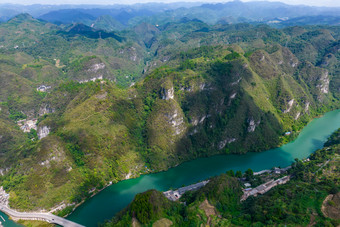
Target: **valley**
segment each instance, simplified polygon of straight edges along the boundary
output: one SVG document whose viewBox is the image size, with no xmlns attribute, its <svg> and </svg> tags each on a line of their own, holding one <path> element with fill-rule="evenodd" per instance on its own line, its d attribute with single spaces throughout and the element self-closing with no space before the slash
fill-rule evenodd
<svg viewBox="0 0 340 227">
<path fill-rule="evenodd" d="M 322 146 L 328 136 L 339 127 L 340 89 L 340 31 L 337 22 L 337 8 L 294 7 L 279 3 L 271 3 L 262 7 L 265 19 L 255 9 L 263 3 L 244 3 L 236 1 L 222 4 L 181 3 L 179 8 L 173 4 L 146 4 L 107 8 L 101 6 L 97 8 L 64 6 L 36 7 L 2 5 L 0 12 L 0 183 L 9 195 L 9 206 L 20 212 L 52 211 L 57 215 L 87 226 L 94 226 L 105 221 L 128 205 L 136 194 L 152 188 L 164 191 L 198 182 L 232 169 L 243 171 L 251 168 L 255 171 L 290 165 L 294 160 L 306 158 Z M 294 10 L 286 17 L 281 16 L 281 9 Z M 244 14 L 247 6 L 247 17 L 240 17 L 240 13 Z M 115 207 L 107 205 L 117 200 Z M 231 17 L 222 17 L 227 11 Z M 318 24 L 316 18 L 324 18 Z"/>
</svg>

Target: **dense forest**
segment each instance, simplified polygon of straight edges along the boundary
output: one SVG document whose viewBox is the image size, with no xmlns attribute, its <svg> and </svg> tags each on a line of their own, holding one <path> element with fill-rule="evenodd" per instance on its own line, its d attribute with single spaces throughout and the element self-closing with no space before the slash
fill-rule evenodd
<svg viewBox="0 0 340 227">
<path fill-rule="evenodd" d="M 339 108 L 340 89 L 339 66 L 339 27 L 322 25 L 275 28 L 263 23 L 209 23 L 190 17 L 182 17 L 174 21 L 164 18 L 157 24 L 151 19 L 110 31 L 80 23 L 53 23 L 24 14 L 20 14 L 0 24 L 0 183 L 10 195 L 10 206 L 19 210 L 48 210 L 62 203 L 68 206 L 58 214 L 65 215 L 76 205 L 107 185 L 142 174 L 164 170 L 191 159 L 219 154 L 242 154 L 248 152 L 258 152 L 284 144 L 294 139 L 302 128 L 313 118 L 331 110 Z M 223 175 L 232 186 L 238 182 L 234 179 Z M 101 24 L 114 23 L 107 18 L 101 18 Z M 150 196 L 158 196 L 157 192 L 150 192 Z M 239 212 L 239 206 L 229 212 Z"/>
</svg>

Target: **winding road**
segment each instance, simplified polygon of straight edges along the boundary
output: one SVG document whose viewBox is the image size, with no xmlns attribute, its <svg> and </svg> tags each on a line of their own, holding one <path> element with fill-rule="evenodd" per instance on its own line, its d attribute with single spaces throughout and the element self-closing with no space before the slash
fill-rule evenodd
<svg viewBox="0 0 340 227">
<path fill-rule="evenodd" d="M 18 212 L 9 208 L 8 207 L 1 204 L 0 205 L 0 210 L 8 215 L 13 219 L 16 220 L 20 219 L 27 220 L 40 220 L 45 221 L 51 223 L 57 224 L 61 226 L 70 227 L 84 227 L 84 226 L 68 220 L 58 216 L 48 213 L 44 213 Z"/>
</svg>

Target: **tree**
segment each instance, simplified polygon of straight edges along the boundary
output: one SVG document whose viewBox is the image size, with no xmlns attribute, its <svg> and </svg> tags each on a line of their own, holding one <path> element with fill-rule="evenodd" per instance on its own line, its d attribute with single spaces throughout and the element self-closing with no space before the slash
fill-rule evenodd
<svg viewBox="0 0 340 227">
<path fill-rule="evenodd" d="M 249 169 L 245 171 L 245 176 L 248 181 L 252 179 L 253 177 L 253 170 L 249 168 Z"/>
<path fill-rule="evenodd" d="M 226 173 L 228 176 L 235 177 L 234 171 L 232 170 L 227 171 Z"/>
<path fill-rule="evenodd" d="M 240 171 L 236 171 L 235 177 L 236 176 L 238 178 L 242 178 L 242 172 Z"/>
</svg>

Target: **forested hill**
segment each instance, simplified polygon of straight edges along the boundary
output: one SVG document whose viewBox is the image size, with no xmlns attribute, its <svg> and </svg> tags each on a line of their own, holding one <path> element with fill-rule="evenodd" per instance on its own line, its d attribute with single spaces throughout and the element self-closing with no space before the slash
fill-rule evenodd
<svg viewBox="0 0 340 227">
<path fill-rule="evenodd" d="M 306 161 L 297 160 L 289 171 L 291 179 L 288 183 L 274 187 L 268 192 L 256 197 L 250 196 L 246 201 L 240 202 L 244 187 L 241 181 L 235 176 L 233 171 L 229 171 L 225 174 L 211 178 L 207 185 L 197 191 L 188 191 L 176 202 L 168 200 L 160 191 L 152 190 L 138 194 L 128 207 L 119 213 L 111 222 L 107 222 L 104 226 L 197 226 L 201 225 L 218 226 L 239 226 L 264 225 L 274 226 L 278 225 L 297 226 L 319 225 L 338 226 L 340 222 L 340 173 L 339 169 L 340 159 L 340 148 L 339 143 L 340 129 L 332 135 L 325 145 L 326 147 L 316 152 Z M 247 179 L 254 185 L 263 179 L 283 177 L 274 174 L 259 176 L 251 176 L 251 169 L 246 175 Z"/>
<path fill-rule="evenodd" d="M 170 21 L 158 26 L 145 22 L 123 31 L 108 32 L 78 23 L 60 26 L 36 19 L 27 14 L 21 14 L 0 25 L 0 148 L 1 184 L 10 195 L 10 206 L 20 210 L 50 209 L 61 202 L 73 206 L 111 182 L 115 182 L 145 173 L 163 170 L 190 159 L 217 154 L 244 153 L 252 151 L 258 152 L 289 142 L 314 117 L 339 107 L 340 82 L 339 75 L 339 27 L 322 26 L 288 27 L 284 29 L 276 29 L 266 25 L 234 24 L 209 25 L 197 19 L 183 18 L 177 22 Z"/>
</svg>

